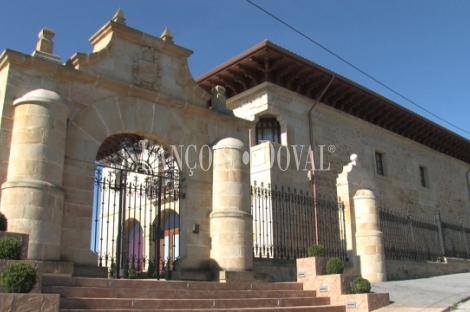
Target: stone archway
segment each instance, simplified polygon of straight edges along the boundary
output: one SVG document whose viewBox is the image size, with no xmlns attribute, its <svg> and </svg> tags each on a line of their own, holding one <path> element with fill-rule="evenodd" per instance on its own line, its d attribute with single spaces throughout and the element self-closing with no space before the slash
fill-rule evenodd
<svg viewBox="0 0 470 312">
<path fill-rule="evenodd" d="M 92 216 L 93 198 L 93 182 L 95 178 L 95 166 L 96 155 L 103 152 L 99 149 L 107 138 L 118 135 L 123 136 L 124 134 L 136 137 L 144 137 L 158 142 L 168 150 L 171 142 L 189 142 L 191 138 L 191 132 L 181 120 L 178 110 L 167 106 L 129 97 L 114 97 L 99 101 L 80 112 L 68 126 L 66 143 L 63 187 L 68 195 L 65 201 L 64 214 L 64 224 L 62 231 L 61 257 L 65 260 L 91 265 L 96 265 L 98 256 L 90 250 Z"/>
<path fill-rule="evenodd" d="M 233 113 L 225 108 L 225 98 L 214 93 L 212 100 L 217 99 L 217 105 L 207 105 L 212 96 L 198 86 L 190 74 L 186 60 L 192 52 L 175 44 L 172 40 L 160 39 L 142 33 L 118 23 L 110 22 L 93 36 L 94 53 L 87 54 L 77 53 L 63 66 L 45 59 L 31 65 L 28 71 L 14 71 L 29 83 L 20 83 L 9 89 L 4 104 L 15 106 L 8 159 L 7 180 L 2 184 L 0 207 L 9 220 L 9 230 L 29 234 L 28 258 L 38 260 L 65 261 L 81 265 L 96 266 L 98 256 L 90 248 L 93 219 L 94 185 L 97 154 L 102 143 L 110 136 L 125 134 L 137 135 L 156 142 L 168 149 L 174 144 L 185 158 L 180 167 L 184 179 L 186 200 L 182 201 L 183 209 L 178 214 L 184 222 L 179 238 L 181 245 L 178 268 L 191 270 L 209 267 L 211 243 L 209 215 L 212 211 L 212 173 L 211 146 L 225 137 L 236 137 L 248 146 L 248 130 L 252 123 L 234 117 Z M 150 86 L 139 81 L 145 71 L 158 84 Z M 22 68 L 21 62 L 12 58 L 12 62 Z M 203 168 L 196 166 L 194 162 L 205 163 Z M 7 122 L 7 133 L 10 128 Z"/>
<path fill-rule="evenodd" d="M 112 135 L 132 134 L 157 142 L 167 150 L 173 150 L 173 145 L 182 159 L 180 170 L 182 174 L 185 199 L 180 202 L 181 212 L 179 216 L 184 223 L 180 230 L 179 239 L 180 244 L 178 269 L 209 268 L 211 243 L 210 239 L 209 216 L 212 209 L 212 167 L 207 165 L 209 146 L 215 143 L 218 135 L 222 135 L 229 129 L 238 129 L 242 124 L 245 130 L 248 124 L 239 121 L 231 116 L 225 116 L 197 106 L 186 106 L 167 100 L 157 104 L 139 98 L 129 97 L 110 97 L 99 101 L 81 111 L 68 125 L 65 158 L 63 187 L 66 193 L 62 231 L 61 252 L 62 259 L 85 265 L 97 265 L 97 255 L 90 250 L 93 199 L 93 184 L 95 177 L 95 158 L 103 142 Z M 204 162 L 204 170 L 194 166 L 195 162 Z M 200 232 L 193 232 L 194 226 L 200 226 Z M 242 134 L 247 141 L 247 131 Z"/>
<path fill-rule="evenodd" d="M 161 250 L 159 244 L 170 248 L 170 240 L 166 242 L 168 234 L 166 224 L 169 215 L 168 211 L 181 212 L 180 207 L 182 191 L 179 166 L 170 152 L 157 143 L 134 134 L 116 134 L 106 139 L 98 151 L 96 160 L 99 167 L 97 171 L 95 182 L 95 204 L 93 208 L 96 221 L 92 230 L 93 241 L 97 242 L 95 251 L 98 255 L 98 266 L 103 267 L 115 267 L 120 269 L 116 277 L 124 277 L 132 271 L 138 273 L 152 271 L 151 264 L 159 263 L 160 268 L 169 257 L 173 263 L 175 259 L 173 250 L 179 250 L 179 218 L 172 223 L 172 234 L 178 233 L 178 247 L 172 242 L 172 248 Z"/>
</svg>

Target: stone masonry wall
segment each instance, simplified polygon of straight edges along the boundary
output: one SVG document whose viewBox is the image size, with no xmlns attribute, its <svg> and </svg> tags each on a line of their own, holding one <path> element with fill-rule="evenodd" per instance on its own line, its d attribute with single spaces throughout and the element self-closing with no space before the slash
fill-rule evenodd
<svg viewBox="0 0 470 312">
<path fill-rule="evenodd" d="M 397 211 L 410 211 L 415 214 L 432 217 L 435 209 L 439 209 L 444 217 L 453 220 L 461 220 L 470 225 L 469 201 L 465 174 L 470 165 L 438 152 L 420 144 L 320 103 L 313 109 L 313 135 L 315 143 L 316 168 L 319 169 L 320 145 L 324 145 L 323 150 L 323 168 L 331 168 L 324 171 L 315 171 L 319 197 L 336 198 L 336 178 L 353 153 L 358 155 L 361 165 L 371 172 L 376 188 L 375 193 L 380 206 Z M 250 120 L 255 120 L 267 112 L 274 112 L 278 119 L 285 123 L 286 139 L 282 144 L 289 145 L 309 145 L 307 112 L 313 104 L 313 101 L 270 83 L 266 83 L 228 100 L 228 105 L 234 110 L 236 115 Z M 384 157 L 386 176 L 380 176 L 375 173 L 375 151 L 383 153 Z M 291 170 L 288 175 L 297 176 L 297 180 L 291 177 L 288 182 L 298 186 L 309 187 L 305 183 L 306 171 Z M 277 168 L 263 172 L 270 179 L 271 183 L 284 183 L 286 177 Z M 429 187 L 423 187 L 420 183 L 419 165 L 427 169 Z M 301 163 L 305 164 L 305 152 Z"/>
<path fill-rule="evenodd" d="M 247 146 L 250 123 L 205 106 L 211 96 L 197 85 L 189 72 L 187 61 L 192 52 L 173 43 L 172 38 L 157 38 L 115 22 L 108 22 L 91 39 L 95 51 L 90 54 L 78 53 L 64 64 L 57 62 L 12 51 L 4 54 L 6 67 L 0 74 L 0 84 L 8 71 L 7 85 L 0 105 L 3 109 L 1 143 L 8 147 L 14 109 L 12 102 L 35 89 L 44 89 L 56 92 L 70 109 L 67 130 L 62 188 L 65 192 L 60 259 L 86 265 L 97 265 L 97 256 L 90 251 L 95 165 L 95 157 L 100 146 L 108 136 L 119 133 L 137 134 L 157 142 L 171 151 L 171 145 L 182 146 L 183 160 L 181 171 L 184 179 L 183 190 L 185 197 L 181 204 L 180 259 L 178 265 L 182 268 L 209 268 L 210 237 L 209 216 L 212 209 L 212 173 L 210 152 L 213 144 L 227 137 L 237 138 Z M 1 148 L 0 153 L 0 183 L 5 182 L 9 148 Z M 199 225 L 199 233 L 192 233 L 194 225 Z M 202 170 L 200 160 L 204 166 Z"/>
<path fill-rule="evenodd" d="M 13 98 L 9 103 L 9 105 L 0 105 L 0 147 L 0 180 L 1 182 L 5 181 L 8 171 L 8 163 L 10 147 L 11 133 L 13 125 L 13 104 L 12 106 Z M 7 67 L 2 69 L 0 69 L 0 103 L 4 103 L 6 96 L 7 81 L 8 71 Z M 0 194 L 1 196 L 1 189 Z"/>
</svg>

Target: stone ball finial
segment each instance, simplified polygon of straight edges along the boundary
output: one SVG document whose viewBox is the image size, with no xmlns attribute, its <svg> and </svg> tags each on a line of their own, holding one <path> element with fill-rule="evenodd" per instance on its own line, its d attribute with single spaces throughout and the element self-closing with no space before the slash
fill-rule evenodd
<svg viewBox="0 0 470 312">
<path fill-rule="evenodd" d="M 353 154 L 350 156 L 350 160 L 353 162 L 356 162 L 357 158 L 358 158 L 357 154 Z"/>
</svg>

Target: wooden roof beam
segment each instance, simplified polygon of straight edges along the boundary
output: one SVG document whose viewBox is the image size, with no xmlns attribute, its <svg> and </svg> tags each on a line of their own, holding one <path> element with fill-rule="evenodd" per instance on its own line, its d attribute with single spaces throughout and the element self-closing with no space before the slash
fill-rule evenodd
<svg viewBox="0 0 470 312">
<path fill-rule="evenodd" d="M 363 98 L 363 95 L 359 93 L 353 91 L 349 91 L 344 100 L 341 101 L 340 106 L 343 107 L 347 106 L 349 103 L 356 102 L 362 102 Z"/>
<path fill-rule="evenodd" d="M 235 82 L 241 85 L 243 89 L 243 91 L 246 91 L 248 89 L 246 84 L 241 78 L 240 80 L 240 76 L 236 74 L 233 70 L 229 69 L 227 69 L 226 72 L 234 78 L 234 82 Z"/>
<path fill-rule="evenodd" d="M 256 86 L 258 84 L 259 80 L 256 76 L 256 71 L 260 72 L 261 74 L 261 70 L 259 68 L 255 68 L 255 71 L 253 71 L 251 67 L 250 69 L 249 67 L 242 64 L 237 64 L 236 66 L 241 70 L 243 71 L 244 76 L 250 80 L 252 86 Z"/>
<path fill-rule="evenodd" d="M 299 67 L 295 67 L 294 70 L 296 73 L 289 80 L 287 84 L 287 88 L 296 92 L 297 88 L 293 88 L 294 85 L 297 85 L 297 81 L 302 78 L 300 77 L 306 73 L 306 69 L 304 68 Z"/>
<path fill-rule="evenodd" d="M 232 95 L 234 95 L 238 94 L 237 89 L 233 84 L 233 80 L 225 78 L 221 74 L 217 74 L 215 77 L 221 81 L 222 81 L 221 85 L 225 87 L 227 90 L 228 91 L 232 93 Z"/>
<path fill-rule="evenodd" d="M 326 94 L 324 96 L 324 102 L 334 107 L 336 107 L 336 102 L 340 99 L 345 97 L 345 91 L 349 90 L 348 89 L 347 87 L 338 86 L 337 88 L 333 88 L 331 85 L 330 88 Z"/>
<path fill-rule="evenodd" d="M 303 80 L 303 82 L 298 85 L 297 88 L 296 92 L 298 92 L 300 94 L 307 96 L 308 92 L 311 88 L 309 86 L 313 84 L 318 85 L 322 81 L 320 76 L 316 74 L 309 73 Z"/>
</svg>

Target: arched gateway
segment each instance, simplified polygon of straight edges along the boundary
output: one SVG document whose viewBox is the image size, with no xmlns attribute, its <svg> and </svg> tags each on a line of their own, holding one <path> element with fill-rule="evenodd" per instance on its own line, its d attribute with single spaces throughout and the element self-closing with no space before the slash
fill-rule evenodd
<svg viewBox="0 0 470 312">
<path fill-rule="evenodd" d="M 118 277 L 145 272 L 150 276 L 160 277 L 164 271 L 172 269 L 179 256 L 180 210 L 180 200 L 183 196 L 178 165 L 171 153 L 155 142 L 134 134 L 118 134 L 107 138 L 100 147 L 96 159 L 98 166 L 95 182 L 94 206 L 93 249 L 98 255 L 98 263 L 99 267 L 120 268 L 112 272 Z"/>
<path fill-rule="evenodd" d="M 249 166 L 241 163 L 242 146 L 248 147 L 250 122 L 237 118 L 226 108 L 223 88 L 214 88 L 214 94 L 208 94 L 197 85 L 189 72 L 187 61 L 192 52 L 175 44 L 168 31 L 159 39 L 126 26 L 123 20 L 115 18 L 100 29 L 91 39 L 93 54 L 77 53 L 64 64 L 59 63 L 50 50 L 19 58 L 13 53 L 5 56 L 4 66 L 27 67 L 22 76 L 26 84 L 18 83 L 4 94 L 5 104 L 12 113 L 11 145 L 2 150 L 8 152 L 8 175 L 2 175 L 1 210 L 9 220 L 9 231 L 29 234 L 28 259 L 72 262 L 82 266 L 110 266 L 114 262 L 121 270 L 147 271 L 152 260 L 156 271 L 161 270 L 165 261 L 172 268 L 177 258 L 177 271 L 214 269 L 225 270 L 251 268 L 251 261 L 231 261 L 231 258 L 252 257 L 251 251 L 240 255 L 237 248 L 252 249 L 250 225 L 237 236 L 244 237 L 232 252 L 224 241 L 224 221 L 228 215 L 239 228 L 244 229 L 244 223 L 252 224 L 245 214 L 226 213 L 222 210 L 249 209 L 249 201 L 237 199 L 249 195 Z M 234 137 L 237 152 L 232 152 L 237 168 L 226 168 L 217 174 L 225 193 L 213 189 L 215 154 L 220 158 L 232 147 L 223 145 L 213 152 L 212 147 L 227 137 Z M 231 192 L 242 192 L 231 205 Z M 213 210 L 213 202 L 218 203 L 217 214 Z M 243 188 L 237 187 L 238 180 L 242 180 Z"/>
</svg>

